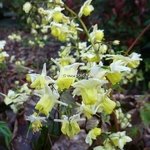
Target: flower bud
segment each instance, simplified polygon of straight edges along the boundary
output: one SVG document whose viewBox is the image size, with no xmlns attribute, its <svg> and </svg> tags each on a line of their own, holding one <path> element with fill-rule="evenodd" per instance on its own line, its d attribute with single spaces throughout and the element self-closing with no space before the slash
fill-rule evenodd
<svg viewBox="0 0 150 150">
<path fill-rule="evenodd" d="M 32 6 L 30 2 L 26 2 L 23 6 L 23 10 L 27 13 L 29 13 L 30 9 L 31 11 Z"/>
<path fill-rule="evenodd" d="M 130 119 L 131 119 L 131 114 L 127 114 L 127 118 Z"/>
<path fill-rule="evenodd" d="M 119 45 L 120 43 L 120 41 L 118 40 L 114 40 L 113 43 L 113 45 Z"/>
</svg>

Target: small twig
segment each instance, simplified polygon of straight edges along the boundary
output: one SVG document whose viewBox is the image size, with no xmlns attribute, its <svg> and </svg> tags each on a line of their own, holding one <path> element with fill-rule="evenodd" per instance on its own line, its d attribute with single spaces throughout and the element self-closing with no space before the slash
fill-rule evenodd
<svg viewBox="0 0 150 150">
<path fill-rule="evenodd" d="M 141 33 L 132 44 L 125 53 L 124 56 L 126 56 L 137 42 L 142 36 L 150 27 L 150 23 Z"/>
<path fill-rule="evenodd" d="M 44 145 L 44 150 L 46 148 L 48 139 L 48 133 L 47 133 L 45 138 Z"/>
<path fill-rule="evenodd" d="M 113 112 L 113 115 L 115 123 L 116 130 L 118 133 L 119 129 L 119 126 L 117 118 L 115 112 Z"/>
<path fill-rule="evenodd" d="M 51 146 L 52 148 L 53 145 L 50 135 L 51 134 L 48 134 L 48 138 Z"/>
<path fill-rule="evenodd" d="M 113 112 L 113 116 L 115 123 L 116 130 L 118 133 L 119 129 L 119 126 L 115 112 Z M 108 83 L 107 85 L 109 90 L 111 88 L 111 84 L 108 78 L 107 77 Z M 110 93 L 110 98 L 113 100 L 112 90 Z"/>
</svg>

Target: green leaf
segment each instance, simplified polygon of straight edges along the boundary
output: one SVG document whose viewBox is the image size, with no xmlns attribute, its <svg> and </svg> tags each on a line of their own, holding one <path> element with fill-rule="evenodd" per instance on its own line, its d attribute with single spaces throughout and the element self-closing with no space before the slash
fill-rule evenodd
<svg viewBox="0 0 150 150">
<path fill-rule="evenodd" d="M 146 103 L 143 108 L 140 109 L 140 115 L 143 122 L 145 126 L 149 126 L 150 124 L 150 104 L 148 103 Z"/>
<path fill-rule="evenodd" d="M 124 52 L 125 51 L 127 50 L 127 46 L 121 46 L 121 48 Z"/>
<path fill-rule="evenodd" d="M 140 131 L 139 132 L 140 127 L 138 126 L 137 126 L 130 128 L 130 130 L 128 131 L 128 135 L 131 137 L 136 137 Z"/>
<path fill-rule="evenodd" d="M 0 63 L 0 70 L 1 68 L 4 72 L 7 68 L 6 64 L 2 63 Z"/>
<path fill-rule="evenodd" d="M 6 123 L 2 121 L 0 121 L 0 133 L 2 133 L 3 137 L 4 135 L 6 145 L 8 148 L 9 150 L 10 148 L 10 144 L 12 137 L 12 133 L 9 128 L 8 128 Z"/>
</svg>

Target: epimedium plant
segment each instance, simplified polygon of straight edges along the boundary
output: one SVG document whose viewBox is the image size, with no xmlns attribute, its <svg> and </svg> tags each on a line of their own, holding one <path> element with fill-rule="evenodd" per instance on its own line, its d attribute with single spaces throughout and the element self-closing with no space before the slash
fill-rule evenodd
<svg viewBox="0 0 150 150">
<path fill-rule="evenodd" d="M 149 23 L 150 3 L 150 1 L 144 0 L 135 0 L 131 1 L 123 0 L 119 1 L 119 2 L 115 0 L 96 0 L 92 2 L 92 4 L 95 8 L 94 12 L 88 17 L 82 17 L 82 19 L 88 28 L 89 27 L 96 22 L 101 28 L 105 30 L 105 36 L 106 40 L 117 39 L 121 40 L 121 44 L 118 46 L 113 48 L 116 52 L 121 53 L 123 54 L 126 49 L 131 46 L 131 45 L 137 37 Z M 135 47 L 131 50 L 137 52 L 141 54 L 141 55 L 144 60 L 140 65 L 136 71 L 136 75 L 137 77 L 132 78 L 132 84 L 130 84 L 130 90 L 127 91 L 129 91 L 136 87 L 141 87 L 141 92 L 143 92 L 144 93 L 146 89 L 148 89 L 147 83 L 149 80 L 149 71 L 147 71 L 147 69 L 149 65 L 149 57 L 148 53 L 149 49 L 149 45 L 150 45 L 147 37 L 149 37 L 149 32 L 146 32 L 134 45 Z M 66 0 L 66 4 L 70 7 L 75 11 L 77 12 L 80 6 L 83 1 L 79 0 L 74 1 Z M 83 32 L 81 35 L 81 39 L 85 39 L 85 35 Z M 132 75 L 134 76 L 134 72 Z"/>
<path fill-rule="evenodd" d="M 86 124 L 87 120 L 91 120 L 95 116 L 99 117 L 97 123 L 93 123 L 88 129 L 85 129 L 86 133 L 85 142 L 91 146 L 94 140 L 99 140 L 99 137 L 105 137 L 100 143 L 100 144 L 93 147 L 94 150 L 103 149 L 123 149 L 126 143 L 133 140 L 126 134 L 125 128 L 132 126 L 130 122 L 131 118 L 131 114 L 124 114 L 122 110 L 122 105 L 112 97 L 112 91 L 113 93 L 112 85 L 118 85 L 122 79 L 122 74 L 125 72 L 129 72 L 140 64 L 141 59 L 140 54 L 132 53 L 128 56 L 124 56 L 120 54 L 116 54 L 112 47 L 120 44 L 118 40 L 110 41 L 105 41 L 104 31 L 98 28 L 97 24 L 93 25 L 90 29 L 87 29 L 86 24 L 82 21 L 81 17 L 90 15 L 94 9 L 92 5 L 92 0 L 85 1 L 78 13 L 75 12 L 71 9 L 61 0 L 51 0 L 47 1 L 35 3 L 34 1 L 24 3 L 23 9 L 28 15 L 27 23 L 31 23 L 34 34 L 38 32 L 47 33 L 50 31 L 53 36 L 62 42 L 63 46 L 59 52 L 59 58 L 51 58 L 51 60 L 54 64 L 51 69 L 51 76 L 47 75 L 46 64 L 43 64 L 43 68 L 40 74 L 32 73 L 28 73 L 26 77 L 27 81 L 31 83 L 29 89 L 26 82 L 18 91 L 9 90 L 8 94 L 6 95 L 4 101 L 6 105 L 11 104 L 11 107 L 16 114 L 20 109 L 24 107 L 24 103 L 29 100 L 29 96 L 33 94 L 39 97 L 32 114 L 26 116 L 26 120 L 29 120 L 31 124 L 29 129 L 35 132 L 43 131 L 40 129 L 48 124 L 52 111 L 55 111 L 59 114 L 53 118 L 54 122 L 61 123 L 61 132 L 71 138 L 80 132 L 80 123 L 83 122 Z M 78 35 L 84 31 L 88 38 L 83 42 Z M 65 93 L 66 91 L 70 93 L 71 99 L 63 100 L 61 98 Z M 112 126 L 104 130 L 102 122 L 108 122 Z M 69 15 L 65 15 L 62 11 L 67 10 Z M 38 13 L 37 18 L 32 18 L 36 12 Z"/>
</svg>

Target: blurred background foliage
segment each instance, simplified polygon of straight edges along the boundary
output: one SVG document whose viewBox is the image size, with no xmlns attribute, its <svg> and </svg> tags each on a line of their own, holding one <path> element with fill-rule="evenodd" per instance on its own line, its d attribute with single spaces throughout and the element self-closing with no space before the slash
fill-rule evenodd
<svg viewBox="0 0 150 150">
<path fill-rule="evenodd" d="M 114 49 L 119 55 L 119 53 L 124 54 L 124 52 L 128 49 L 138 36 L 144 29 L 148 25 L 150 24 L 150 1 L 148 0 L 119 0 L 121 1 L 115 0 L 95 0 L 91 2 L 95 9 L 91 14 L 89 17 L 84 17 L 82 18 L 86 25 L 89 27 L 94 24 L 98 24 L 99 28 L 104 30 L 105 34 L 105 39 L 109 41 L 109 40 L 113 40 L 115 39 L 120 40 L 120 46 L 115 47 Z M 143 60 L 136 74 L 137 75 L 132 76 L 135 78 L 130 86 L 132 88 L 138 85 L 141 89 L 142 92 L 148 89 L 148 84 L 147 84 L 150 80 L 150 42 L 149 38 L 150 36 L 150 30 L 147 30 L 146 32 L 140 39 L 132 49 L 131 52 L 136 52 L 141 54 Z M 66 0 L 67 5 L 77 12 L 84 0 L 76 0 L 74 5 L 74 1 L 70 0 Z M 86 35 L 81 35 L 81 38 L 84 39 Z"/>
<path fill-rule="evenodd" d="M 105 34 L 105 38 L 107 41 L 112 40 L 116 40 L 114 39 L 120 40 L 120 46 L 115 47 L 114 50 L 119 54 L 124 54 L 138 36 L 150 22 L 150 1 L 148 0 L 119 0 L 121 1 L 115 0 L 93 0 L 92 3 L 95 9 L 94 10 L 89 17 L 82 17 L 83 20 L 88 28 L 92 27 L 91 26 L 91 25 L 98 24 L 99 28 L 104 30 Z M 143 92 L 144 91 L 148 89 L 148 84 L 147 84 L 150 80 L 150 43 L 149 39 L 150 35 L 150 30 L 148 30 L 140 39 L 132 49 L 132 53 L 133 51 L 141 54 L 143 59 L 139 68 L 136 75 L 134 75 L 135 79 L 133 80 L 132 84 L 137 85 L 137 82 L 140 87 L 142 87 Z M 23 4 L 28 0 L 1 0 L 3 4 L 3 8 L 1 8 L 1 17 L 2 15 L 2 11 L 4 12 L 9 10 L 10 11 L 14 13 L 17 20 L 17 21 L 22 29 L 24 29 L 24 27 L 28 27 L 25 20 L 26 16 L 22 9 Z M 78 13 L 81 6 L 85 1 L 86 0 L 63 0 L 67 6 L 68 5 L 71 8 L 76 12 Z M 86 36 L 83 32 L 80 36 L 82 40 L 85 40 Z"/>
</svg>

